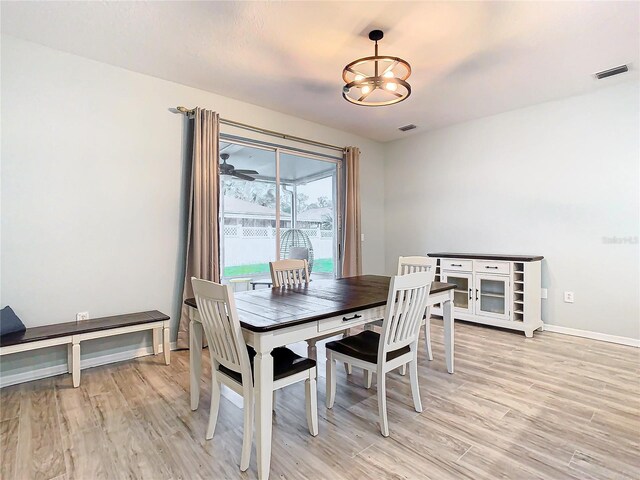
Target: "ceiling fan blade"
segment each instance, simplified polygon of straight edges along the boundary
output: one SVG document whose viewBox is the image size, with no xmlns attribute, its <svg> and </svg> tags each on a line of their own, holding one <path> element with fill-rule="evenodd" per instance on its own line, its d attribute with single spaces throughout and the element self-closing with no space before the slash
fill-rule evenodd
<svg viewBox="0 0 640 480">
<path fill-rule="evenodd" d="M 239 169 L 235 169 L 235 172 L 249 175 L 257 175 L 260 173 L 254 170 Z"/>
<path fill-rule="evenodd" d="M 244 173 L 239 173 L 238 171 L 234 171 L 231 175 L 240 179 L 241 179 L 249 181 L 253 181 L 256 180 L 252 177 L 248 175 L 242 174 Z"/>
</svg>

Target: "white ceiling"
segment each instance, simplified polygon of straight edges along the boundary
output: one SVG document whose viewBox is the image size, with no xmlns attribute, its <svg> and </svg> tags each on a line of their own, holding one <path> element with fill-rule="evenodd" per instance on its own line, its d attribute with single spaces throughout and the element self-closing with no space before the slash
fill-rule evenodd
<svg viewBox="0 0 640 480">
<path fill-rule="evenodd" d="M 638 77 L 640 2 L 292 2 L 2 2 L 2 32 L 38 43 L 125 68 L 231 97 L 382 141 L 413 134 L 398 132 L 397 127 L 413 122 L 420 127 L 414 133 L 588 91 Z M 408 100 L 394 106 L 373 108 L 352 105 L 341 99 L 341 70 L 349 61 L 374 53 L 367 32 L 376 27 L 386 31 L 380 46 L 380 53 L 399 56 L 412 63 L 412 95 Z M 625 63 L 633 63 L 630 73 L 600 81 L 593 80 L 592 73 Z"/>
</svg>

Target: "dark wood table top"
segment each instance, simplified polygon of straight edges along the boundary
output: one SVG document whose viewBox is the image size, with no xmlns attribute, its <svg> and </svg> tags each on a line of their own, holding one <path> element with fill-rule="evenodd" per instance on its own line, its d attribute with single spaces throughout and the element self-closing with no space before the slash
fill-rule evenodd
<svg viewBox="0 0 640 480">
<path fill-rule="evenodd" d="M 316 280 L 305 286 L 282 288 L 262 289 L 236 293 L 235 300 L 242 327 L 250 331 L 264 332 L 288 327 L 361 310 L 386 305 L 390 281 L 390 276 L 365 275 L 340 279 Z M 454 284 L 434 282 L 430 290 L 432 294 L 454 289 Z M 194 297 L 184 301 L 187 305 L 197 308 Z"/>
<path fill-rule="evenodd" d="M 520 262 L 529 262 L 542 260 L 545 257 L 538 255 L 511 255 L 489 254 L 459 253 L 443 252 L 445 253 L 428 253 L 428 257 L 447 258 L 463 258 L 483 260 L 498 260 Z"/>
<path fill-rule="evenodd" d="M 110 329 L 160 321 L 169 320 L 170 317 L 158 311 L 147 311 L 136 313 L 128 314 L 84 320 L 76 322 L 68 322 L 29 328 L 23 333 L 6 335 L 0 338 L 0 347 L 3 347 L 20 344 L 42 340 L 105 330 Z"/>
</svg>

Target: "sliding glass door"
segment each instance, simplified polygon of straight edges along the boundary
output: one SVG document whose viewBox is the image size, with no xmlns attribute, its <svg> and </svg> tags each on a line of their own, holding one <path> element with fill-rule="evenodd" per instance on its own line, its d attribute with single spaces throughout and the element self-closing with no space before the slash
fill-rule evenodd
<svg viewBox="0 0 640 480">
<path fill-rule="evenodd" d="M 325 158 L 311 154 L 247 143 L 220 141 L 221 202 L 220 215 L 222 281 L 233 285 L 236 290 L 267 287 L 270 277 L 268 263 L 273 260 L 287 258 L 306 258 L 309 262 L 312 278 L 332 278 L 336 276 L 338 261 L 338 219 L 340 159 Z"/>
</svg>

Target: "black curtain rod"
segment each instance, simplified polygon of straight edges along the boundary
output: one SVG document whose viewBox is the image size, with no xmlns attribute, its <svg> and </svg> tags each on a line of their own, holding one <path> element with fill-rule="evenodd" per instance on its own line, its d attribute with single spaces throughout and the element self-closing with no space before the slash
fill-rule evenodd
<svg viewBox="0 0 640 480">
<path fill-rule="evenodd" d="M 339 151 L 344 153 L 345 147 L 338 146 L 315 141 L 270 130 L 245 124 L 222 118 L 220 118 L 220 123 L 226 125 L 276 137 L 287 140 L 291 140 L 310 145 L 324 148 Z M 184 114 L 189 115 L 193 114 L 195 110 L 193 109 L 188 109 L 182 106 L 178 106 L 177 111 Z"/>
</svg>

